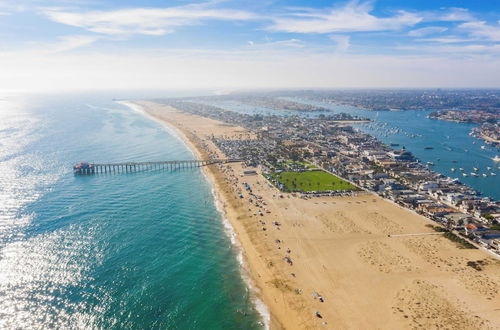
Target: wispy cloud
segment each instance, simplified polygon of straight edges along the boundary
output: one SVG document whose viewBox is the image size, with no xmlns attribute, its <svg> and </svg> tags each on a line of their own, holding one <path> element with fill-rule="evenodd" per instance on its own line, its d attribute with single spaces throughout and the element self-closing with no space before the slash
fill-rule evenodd
<svg viewBox="0 0 500 330">
<path fill-rule="evenodd" d="M 268 28 L 271 30 L 278 31 L 302 33 L 324 33 L 347 32 L 358 32 L 381 31 L 398 30 L 405 27 L 411 27 L 424 20 L 420 15 L 401 10 L 396 12 L 393 16 L 385 17 L 378 17 L 372 14 L 373 6 L 371 1 L 364 2 L 352 1 L 341 7 L 330 9 L 323 9 L 319 10 L 303 8 L 297 9 L 283 17 L 274 18 L 274 24 Z"/>
<path fill-rule="evenodd" d="M 457 22 L 462 21 L 469 21 L 474 19 L 473 15 L 470 13 L 468 9 L 464 8 L 458 8 L 454 7 L 448 9 L 443 13 L 439 13 L 436 17 L 435 15 L 434 20 L 441 21 Z"/>
<path fill-rule="evenodd" d="M 349 49 L 350 45 L 350 36 L 342 35 L 330 35 L 329 38 L 334 41 L 336 42 L 337 46 L 336 52 L 339 53 L 343 53 L 347 51 Z"/>
<path fill-rule="evenodd" d="M 100 39 L 103 39 L 103 37 L 95 35 L 67 35 L 63 36 L 59 36 L 54 40 L 50 42 L 30 42 L 26 43 L 22 49 L 18 50 L 18 52 L 26 54 L 31 54 L 34 56 L 43 56 L 56 54 L 68 52 L 91 45 Z M 7 51 L 2 54 L 10 53 L 11 54 L 17 51 Z"/>
<path fill-rule="evenodd" d="M 256 17 L 252 14 L 245 11 L 226 9 L 209 9 L 199 5 L 185 6 L 162 8 L 138 8 L 107 11 L 73 12 L 58 10 L 46 10 L 44 13 L 52 20 L 59 23 L 82 28 L 89 31 L 101 34 L 112 35 L 131 35 L 135 34 L 150 35 L 163 35 L 174 31 L 177 27 L 196 24 L 203 20 L 248 20 Z"/>
<path fill-rule="evenodd" d="M 263 43 L 257 43 L 253 41 L 248 41 L 248 45 L 255 49 L 259 49 L 286 48 L 303 48 L 304 46 L 303 42 L 299 39 L 293 38 L 292 39 L 280 40 L 273 41 L 269 40 Z"/>
<path fill-rule="evenodd" d="M 172 88 L 253 88 L 257 86 L 271 88 L 354 87 L 496 87 L 500 73 L 500 56 L 485 57 L 481 51 L 466 58 L 461 58 L 431 54 L 422 54 L 406 56 L 354 55 L 345 56 L 328 53 L 305 56 L 301 53 L 291 55 L 262 52 L 258 53 L 250 52 L 242 49 L 238 54 L 229 54 L 219 51 L 213 53 L 202 50 L 179 50 L 178 54 L 154 49 L 150 49 L 117 55 L 113 52 L 40 54 L 22 53 L 0 54 L 0 66 L 2 70 L 0 77 L 0 88 L 37 90 L 42 89 L 57 89 L 58 91 L 68 89 Z"/>
<path fill-rule="evenodd" d="M 408 32 L 408 36 L 417 37 L 422 37 L 426 36 L 440 33 L 444 32 L 448 30 L 449 29 L 445 27 L 435 26 L 430 26 L 432 27 L 428 27 L 412 30 Z"/>
<path fill-rule="evenodd" d="M 465 58 L 470 56 L 471 54 L 483 56 L 483 60 L 488 57 L 491 58 L 492 56 L 496 58 L 500 55 L 500 44 L 487 45 L 478 43 L 472 44 L 458 45 L 449 43 L 451 44 L 434 44 L 414 46 L 407 45 L 396 47 L 401 50 L 405 50 L 415 52 L 422 52 L 431 54 L 435 55 L 442 54 L 450 54 L 457 58 Z"/>
<path fill-rule="evenodd" d="M 49 47 L 49 51 L 55 53 L 68 51 L 86 46 L 87 46 L 97 41 L 99 38 L 95 36 L 81 35 L 73 35 L 69 36 L 63 36 L 59 38 L 59 42 L 55 43 L 52 47 Z"/>
<path fill-rule="evenodd" d="M 473 21 L 471 22 L 467 22 L 459 25 L 459 28 L 469 33 L 470 36 L 490 41 L 496 41 L 496 42 L 500 41 L 500 21 L 497 22 L 497 25 L 490 25 L 483 21 Z"/>
<path fill-rule="evenodd" d="M 448 44 L 455 43 L 459 43 L 472 42 L 476 40 L 474 39 L 463 38 L 453 37 L 444 37 L 440 38 L 422 38 L 416 39 L 416 41 L 423 42 L 443 43 Z"/>
</svg>

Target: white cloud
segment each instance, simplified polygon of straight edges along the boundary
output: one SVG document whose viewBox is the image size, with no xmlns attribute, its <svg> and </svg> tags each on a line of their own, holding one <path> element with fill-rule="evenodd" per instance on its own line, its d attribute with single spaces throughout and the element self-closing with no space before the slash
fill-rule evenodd
<svg viewBox="0 0 500 330">
<path fill-rule="evenodd" d="M 369 87 L 499 87 L 500 57 L 496 56 L 487 57 L 479 48 L 468 57 L 459 58 L 452 56 L 427 55 L 397 56 L 370 56 L 310 53 L 305 57 L 303 53 L 273 52 L 260 49 L 253 51 L 246 49 L 234 52 L 191 50 L 184 49 L 173 52 L 154 49 L 145 49 L 122 54 L 102 53 L 68 53 L 44 54 L 25 52 L 0 53 L 0 89 L 26 89 L 32 91 L 44 89 L 58 90 L 91 89 L 142 89 L 247 88 L 260 88 Z"/>
<path fill-rule="evenodd" d="M 444 37 L 440 38 L 422 38 L 416 39 L 416 41 L 423 42 L 446 43 L 444 44 L 455 43 L 462 43 L 474 41 L 476 40 L 472 39 L 462 38 L 452 37 Z"/>
<path fill-rule="evenodd" d="M 434 34 L 436 34 L 444 32 L 448 30 L 448 28 L 444 27 L 434 26 L 430 26 L 432 27 L 428 27 L 412 30 L 408 32 L 408 36 L 417 37 L 422 37 Z"/>
<path fill-rule="evenodd" d="M 460 24 L 459 28 L 468 32 L 470 36 L 486 40 L 493 41 L 500 41 L 500 21 L 497 22 L 497 25 L 489 25 L 484 21 L 471 21 L 473 22 L 468 22 Z"/>
<path fill-rule="evenodd" d="M 388 17 L 378 17 L 371 14 L 373 8 L 371 2 L 364 2 L 352 1 L 341 7 L 327 10 L 301 9 L 290 14 L 285 17 L 280 17 L 274 18 L 274 24 L 269 29 L 276 31 L 303 33 L 321 33 L 344 32 L 357 32 L 398 30 L 405 27 L 413 26 L 422 21 L 422 17 L 416 14 L 404 11 L 398 11 L 395 15 Z"/>
<path fill-rule="evenodd" d="M 7 52 L 7 54 L 20 53 L 24 54 L 27 53 L 34 55 L 37 54 L 39 56 L 51 55 L 53 54 L 66 52 L 90 45 L 103 37 L 92 35 L 67 35 L 58 37 L 56 41 L 50 42 L 36 42 L 26 43 L 26 48 L 23 50 Z"/>
<path fill-rule="evenodd" d="M 347 51 L 350 46 L 350 38 L 349 36 L 341 35 L 330 35 L 329 38 L 337 43 L 337 47 L 336 52 L 341 53 L 343 53 Z"/>
<path fill-rule="evenodd" d="M 479 55 L 482 57 L 474 57 L 478 62 L 486 60 L 490 62 L 492 58 L 499 58 L 500 52 L 500 44 L 488 45 L 482 44 L 478 44 L 454 45 L 453 43 L 445 44 L 434 44 L 414 46 L 409 45 L 403 46 L 399 46 L 398 49 L 403 50 L 422 52 L 428 53 L 437 56 L 449 56 L 455 58 L 469 58 L 473 55 Z"/>
<path fill-rule="evenodd" d="M 52 47 L 48 47 L 50 52 L 63 52 L 90 45 L 100 38 L 94 36 L 78 35 L 73 35 L 71 36 L 63 36 L 59 38 L 60 42 L 56 43 Z"/>
<path fill-rule="evenodd" d="M 468 9 L 462 8 L 450 8 L 447 12 L 436 17 L 436 20 L 443 21 L 469 21 L 474 19 L 474 17 L 469 13 Z"/>
<path fill-rule="evenodd" d="M 291 38 L 293 39 L 279 40 L 273 41 L 269 40 L 265 42 L 261 43 L 257 43 L 249 40 L 248 45 L 251 47 L 255 50 L 266 50 L 264 49 L 270 50 L 286 48 L 304 48 L 304 46 L 303 42 L 299 39 Z"/>
<path fill-rule="evenodd" d="M 129 35 L 133 34 L 152 35 L 163 35 L 171 32 L 177 27 L 188 25 L 195 24 L 202 20 L 246 20 L 253 19 L 254 15 L 244 11 L 224 9 L 208 9 L 201 6 L 194 6 L 189 6 L 162 8 L 141 8 L 125 9 L 109 11 L 93 11 L 81 13 L 56 10 L 46 10 L 44 13 L 52 20 L 59 23 L 82 28 L 92 32 L 110 35 Z"/>
</svg>

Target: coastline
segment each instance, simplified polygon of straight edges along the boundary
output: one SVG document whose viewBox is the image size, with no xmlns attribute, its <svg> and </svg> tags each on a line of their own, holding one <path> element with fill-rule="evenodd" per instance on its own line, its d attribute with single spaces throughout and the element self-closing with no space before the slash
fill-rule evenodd
<svg viewBox="0 0 500 330">
<path fill-rule="evenodd" d="M 244 251 L 240 242 L 238 239 L 238 235 L 227 216 L 227 211 L 224 205 L 225 204 L 218 191 L 216 185 L 216 179 L 207 167 L 201 167 L 201 171 L 210 187 L 215 206 L 221 218 L 225 233 L 227 235 L 237 252 L 237 260 L 240 266 L 241 277 L 250 291 L 255 308 L 262 318 L 264 329 L 270 329 L 270 314 L 267 306 L 260 297 L 259 290 L 250 274 L 244 255 Z M 187 135 L 180 129 L 176 126 L 164 120 L 162 120 L 148 113 L 140 104 L 129 101 L 115 101 L 115 102 L 126 106 L 161 124 L 167 129 L 167 131 L 180 140 L 193 155 L 197 159 L 202 159 L 203 155 L 199 147 L 197 147 L 193 141 L 189 139 Z"/>
<path fill-rule="evenodd" d="M 274 329 L 289 328 L 308 328 L 313 329 L 334 328 L 402 328 L 420 324 L 420 315 L 432 314 L 435 309 L 445 309 L 442 315 L 429 321 L 429 325 L 452 326 L 459 329 L 483 328 L 499 321 L 499 316 L 494 313 L 494 305 L 500 301 L 497 292 L 487 292 L 500 283 L 498 275 L 499 265 L 492 262 L 478 283 L 470 283 L 474 274 L 464 265 L 467 261 L 486 257 L 476 251 L 461 251 L 444 238 L 424 236 L 420 239 L 388 239 L 387 234 L 412 232 L 431 233 L 424 218 L 389 203 L 376 196 L 321 198 L 305 201 L 286 194 L 285 198 L 277 198 L 278 191 L 267 186 L 262 177 L 243 177 L 241 165 L 232 164 L 203 168 L 211 179 L 215 195 L 218 199 L 224 215 L 236 233 L 250 277 L 270 313 L 270 327 Z M 204 118 L 182 113 L 175 109 L 150 102 L 137 102 L 148 115 L 172 127 L 201 157 L 205 151 L 200 143 L 210 143 L 207 139 L 208 134 L 250 134 L 243 129 Z M 249 182 L 267 204 L 272 213 L 262 218 L 256 215 L 254 206 L 236 197 L 241 177 Z M 408 306 L 401 295 L 402 291 L 418 300 L 425 300 L 418 310 Z M 294 264 L 290 266 L 283 262 L 284 247 L 290 248 Z M 465 313 L 464 306 L 477 316 L 477 320 L 464 315 L 456 321 L 452 315 Z M 482 295 L 473 297 L 464 285 L 479 291 Z M 320 302 L 310 294 L 319 292 L 327 303 Z M 268 222 L 278 220 L 283 226 L 274 226 Z M 482 306 L 483 296 L 488 296 L 486 307 Z M 217 152 L 215 145 L 206 146 L 212 152 Z M 321 311 L 322 319 L 316 318 L 315 311 Z M 437 265 L 428 259 L 438 259 Z M 375 289 L 372 283 L 379 283 Z M 340 251 L 333 254 L 329 251 Z"/>
<path fill-rule="evenodd" d="M 497 140 L 483 134 L 482 133 L 479 137 L 484 140 L 487 142 L 485 143 L 500 144 L 500 140 Z"/>
</svg>

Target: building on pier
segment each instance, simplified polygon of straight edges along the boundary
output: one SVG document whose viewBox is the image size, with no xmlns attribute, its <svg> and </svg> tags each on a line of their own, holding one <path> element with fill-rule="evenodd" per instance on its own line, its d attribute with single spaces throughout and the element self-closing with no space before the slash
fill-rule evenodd
<svg viewBox="0 0 500 330">
<path fill-rule="evenodd" d="M 76 174 L 93 174 L 94 172 L 94 165 L 87 162 L 81 162 L 79 163 L 74 165 L 73 168 L 73 172 Z"/>
</svg>

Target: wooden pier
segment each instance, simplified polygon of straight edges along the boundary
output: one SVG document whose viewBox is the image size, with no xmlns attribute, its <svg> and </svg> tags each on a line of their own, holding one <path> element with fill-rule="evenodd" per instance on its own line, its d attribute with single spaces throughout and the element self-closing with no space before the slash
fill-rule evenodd
<svg viewBox="0 0 500 330">
<path fill-rule="evenodd" d="M 191 160 L 169 161 L 132 162 L 118 163 L 90 163 L 84 162 L 74 165 L 73 168 L 74 174 L 81 175 L 88 175 L 102 173 L 126 173 L 150 170 L 176 170 L 186 168 L 200 167 L 214 164 L 227 163 L 242 162 L 245 160 L 235 159 L 211 159 L 209 160 Z"/>
</svg>

